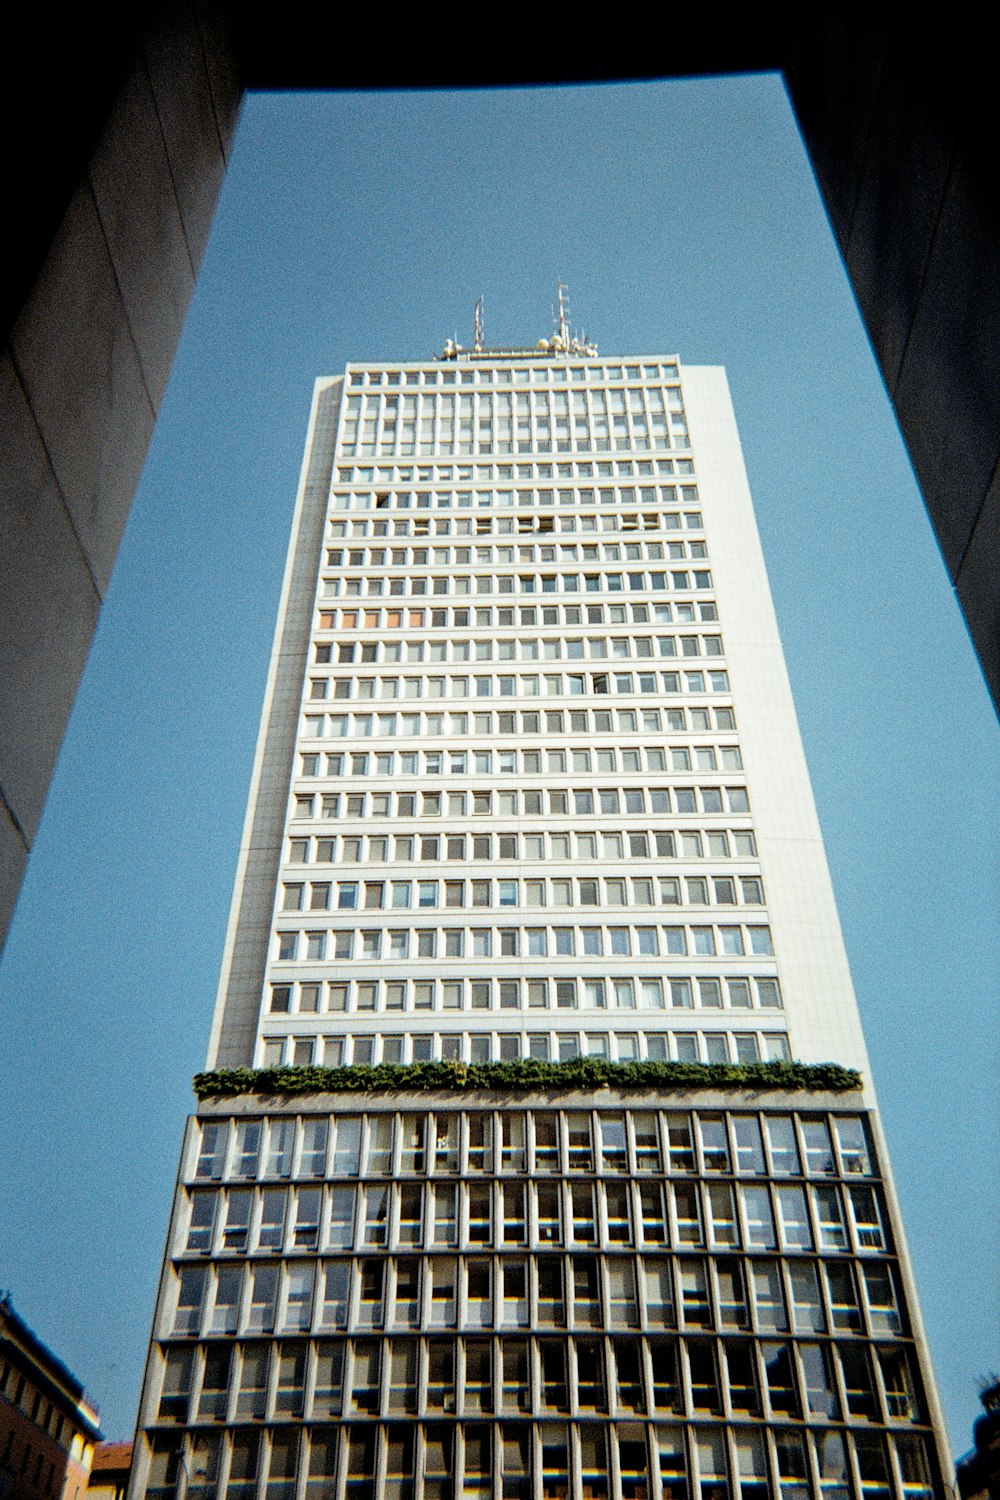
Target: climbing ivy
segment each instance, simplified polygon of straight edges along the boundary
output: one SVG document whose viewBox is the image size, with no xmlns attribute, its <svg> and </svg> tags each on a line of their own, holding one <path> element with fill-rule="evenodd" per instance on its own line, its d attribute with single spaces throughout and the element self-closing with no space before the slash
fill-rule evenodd
<svg viewBox="0 0 1000 1500">
<path fill-rule="evenodd" d="M 700 1089 L 844 1092 L 861 1088 L 860 1073 L 833 1063 L 810 1064 L 788 1061 L 735 1064 L 641 1061 L 614 1063 L 600 1058 L 578 1058 L 557 1063 L 532 1059 L 483 1064 L 448 1061 L 327 1068 L 313 1066 L 227 1069 L 196 1074 L 192 1084 L 199 1099 L 250 1095 L 272 1097 L 320 1093 L 358 1092 L 372 1094 L 399 1092 L 487 1090 L 496 1093 L 560 1090 L 589 1090 L 597 1088 L 651 1089 L 672 1092 Z"/>
</svg>

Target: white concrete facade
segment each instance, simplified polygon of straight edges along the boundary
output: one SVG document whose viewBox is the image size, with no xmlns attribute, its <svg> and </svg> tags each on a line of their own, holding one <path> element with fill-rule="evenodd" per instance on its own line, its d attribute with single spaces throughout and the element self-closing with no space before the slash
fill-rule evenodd
<svg viewBox="0 0 1000 1500">
<path fill-rule="evenodd" d="M 723 371 L 680 368 L 676 359 L 577 360 L 481 358 L 395 367 L 348 367 L 340 423 L 314 426 L 298 504 L 302 516 L 309 472 L 330 473 L 330 489 L 309 638 L 289 648 L 287 616 L 302 527 L 296 523 L 255 779 L 276 757 L 265 754 L 273 695 L 302 698 L 279 861 L 254 878 L 275 893 L 264 974 L 225 965 L 209 1062 L 408 1061 L 415 1057 L 603 1056 L 726 1060 L 788 1056 L 865 1067 L 865 1056 Z M 241 866 L 228 951 L 247 907 Z M 254 784 L 244 858 L 261 843 L 251 824 L 261 802 Z M 403 441 L 406 400 L 416 407 L 413 441 Z M 305 615 L 302 580 L 295 606 L 300 637 Z M 467 419 L 470 441 L 453 436 Z"/>
</svg>

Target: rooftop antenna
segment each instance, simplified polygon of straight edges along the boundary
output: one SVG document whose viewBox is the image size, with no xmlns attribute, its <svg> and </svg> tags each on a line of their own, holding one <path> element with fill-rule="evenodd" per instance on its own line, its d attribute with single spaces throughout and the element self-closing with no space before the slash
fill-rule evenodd
<svg viewBox="0 0 1000 1500">
<path fill-rule="evenodd" d="M 562 347 L 568 348 L 570 341 L 569 312 L 568 300 L 565 294 L 569 288 L 558 278 L 557 283 L 558 309 L 557 336 Z"/>
<path fill-rule="evenodd" d="M 474 341 L 473 350 L 478 353 L 482 351 L 484 344 L 483 315 L 484 297 L 480 296 L 475 303 L 474 314 Z"/>
</svg>

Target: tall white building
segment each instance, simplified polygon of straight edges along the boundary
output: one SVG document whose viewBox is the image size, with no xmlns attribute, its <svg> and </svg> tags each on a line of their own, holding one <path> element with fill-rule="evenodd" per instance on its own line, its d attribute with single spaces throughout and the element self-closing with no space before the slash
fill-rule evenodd
<svg viewBox="0 0 1000 1500">
<path fill-rule="evenodd" d="M 531 349 L 455 349 L 429 362 L 359 365 L 316 385 L 210 1051 L 185 1141 L 140 1415 L 132 1500 L 697 1500 L 927 1500 L 944 1494 L 942 1433 L 878 1123 L 863 1042 L 723 371 L 662 356 L 601 359 L 560 322 L 559 334 Z"/>
</svg>

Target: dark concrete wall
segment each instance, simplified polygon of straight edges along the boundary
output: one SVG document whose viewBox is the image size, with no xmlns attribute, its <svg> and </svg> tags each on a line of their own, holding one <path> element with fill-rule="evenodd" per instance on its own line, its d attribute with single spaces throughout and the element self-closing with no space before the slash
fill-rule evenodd
<svg viewBox="0 0 1000 1500">
<path fill-rule="evenodd" d="M 954 587 L 992 694 L 1000 702 L 1000 220 L 996 184 L 995 70 L 988 41 L 966 27 L 902 27 L 877 8 L 832 16 L 820 8 L 805 9 L 784 62 L 789 91 L 840 248 Z"/>
<path fill-rule="evenodd" d="M 130 38 L 91 29 L 39 53 L 54 74 L 40 90 L 52 134 L 32 114 L 31 48 L 25 54 L 26 79 L 5 112 L 40 132 L 27 148 L 13 188 L 28 229 L 16 252 L 5 307 L 9 334 L 0 365 L 0 467 L 4 492 L 0 516 L 0 897 L 0 941 L 6 931 L 149 441 L 211 224 L 239 109 L 241 88 L 229 31 L 209 4 L 166 7 Z M 58 128 L 63 149 L 51 143 Z"/>
</svg>

